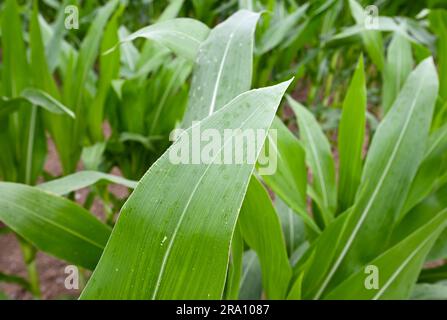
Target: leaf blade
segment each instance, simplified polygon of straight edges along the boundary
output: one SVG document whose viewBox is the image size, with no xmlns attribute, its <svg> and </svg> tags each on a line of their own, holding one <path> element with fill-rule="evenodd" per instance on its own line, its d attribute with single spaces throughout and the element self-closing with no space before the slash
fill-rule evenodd
<svg viewBox="0 0 447 320">
<path fill-rule="evenodd" d="M 165 154 L 151 167 L 124 206 L 109 242 L 100 261 L 81 298 L 86 299 L 98 298 L 103 299 L 128 298 L 132 299 L 195 298 L 221 298 L 223 292 L 231 239 L 238 212 L 254 165 L 195 165 L 187 164 L 173 165 L 169 159 L 169 153 L 181 146 L 181 140 L 177 140 Z M 248 126 L 267 129 L 271 123 L 282 96 L 290 82 L 286 82 L 276 86 L 250 91 L 237 97 L 223 108 L 201 122 L 200 126 L 204 128 L 218 128 L 223 131 L 222 119 L 230 114 L 239 115 L 231 125 L 236 129 Z M 223 174 L 233 183 L 216 183 L 216 179 L 224 179 Z M 182 136 L 187 139 L 187 133 L 192 131 L 194 127 L 186 130 Z M 203 203 L 211 196 L 215 201 Z M 177 191 L 170 189 L 172 185 L 176 185 Z M 152 194 L 151 200 L 146 199 L 148 194 Z M 126 246 L 132 242 L 132 250 Z M 239 107 L 247 104 L 246 108 Z"/>
</svg>

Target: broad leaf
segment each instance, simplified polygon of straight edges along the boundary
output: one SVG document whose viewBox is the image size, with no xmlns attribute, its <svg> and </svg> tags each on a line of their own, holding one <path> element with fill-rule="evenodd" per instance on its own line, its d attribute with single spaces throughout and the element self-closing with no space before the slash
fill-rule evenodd
<svg viewBox="0 0 447 320">
<path fill-rule="evenodd" d="M 417 284 L 414 288 L 410 298 L 413 300 L 447 300 L 447 283 L 438 283 L 436 284 Z"/>
<path fill-rule="evenodd" d="M 225 285 L 225 299 L 232 300 L 238 299 L 243 265 L 244 243 L 238 222 L 234 231 L 231 246 L 232 247 L 229 260 L 226 284 Z"/>
<path fill-rule="evenodd" d="M 211 163 L 191 164 L 191 159 L 185 164 L 174 164 L 171 158 L 186 145 L 189 154 L 189 136 L 197 130 L 216 129 L 223 136 L 224 129 L 269 129 L 282 96 L 291 81 L 276 86 L 249 91 L 237 97 L 220 110 L 184 132 L 176 142 L 166 151 L 148 171 L 123 207 L 109 242 L 95 271 L 82 294 L 82 299 L 115 299 L 119 298 L 140 299 L 218 299 L 222 297 L 227 269 L 231 239 L 237 218 L 254 164 L 217 164 L 222 159 L 223 147 L 214 151 Z M 200 155 L 204 149 L 194 143 L 192 155 Z M 224 146 L 234 140 L 233 134 L 223 140 Z M 261 146 L 258 145 L 255 153 L 259 154 Z M 230 117 L 235 120 L 230 122 L 224 121 Z"/>
<path fill-rule="evenodd" d="M 33 105 L 41 107 L 53 113 L 58 114 L 66 114 L 72 118 L 76 118 L 74 112 L 69 109 L 60 102 L 45 92 L 39 89 L 27 88 L 21 92 L 21 96 Z"/>
<path fill-rule="evenodd" d="M 265 149 L 269 152 L 268 156 L 271 160 L 274 156 L 277 162 L 276 169 L 273 174 L 262 175 L 262 170 L 261 175 L 266 184 L 297 213 L 301 216 L 305 223 L 317 233 L 319 233 L 319 229 L 307 212 L 306 196 L 307 178 L 307 172 L 305 164 L 305 154 L 304 149 L 299 141 L 281 121 L 279 118 L 275 118 L 266 141 Z"/>
<path fill-rule="evenodd" d="M 14 231 L 41 250 L 64 260 L 89 269 L 93 269 L 97 263 L 110 234 L 110 228 L 102 223 L 80 206 L 66 199 L 43 191 L 36 188 L 20 184 L 0 182 L 0 220 Z"/>
<path fill-rule="evenodd" d="M 410 42 L 404 37 L 398 33 L 395 33 L 388 48 L 387 57 L 383 74 L 383 94 L 382 107 L 385 114 L 389 110 L 411 71 L 413 67 L 413 61 Z"/>
<path fill-rule="evenodd" d="M 336 206 L 336 193 L 337 195 L 335 176 L 335 166 L 329 143 L 318 123 L 310 111 L 287 95 L 288 101 L 296 115 L 300 132 L 300 137 L 303 142 L 306 152 L 306 160 L 313 174 L 313 191 L 312 195 L 320 210 L 322 215 L 320 222 L 326 227 L 332 221 Z"/>
<path fill-rule="evenodd" d="M 37 185 L 38 188 L 58 195 L 65 195 L 77 190 L 90 186 L 99 182 L 104 181 L 109 183 L 113 183 L 122 185 L 132 189 L 136 187 L 137 183 L 136 181 L 132 181 L 115 175 L 94 171 L 80 171 L 73 174 L 65 176 L 64 177 L 47 182 Z"/>
<path fill-rule="evenodd" d="M 258 258 L 256 254 L 253 250 L 249 250 L 244 253 L 243 258 L 243 270 L 240 283 L 240 288 L 239 299 L 244 300 L 257 300 L 261 299 L 262 293 L 262 282 L 261 267 Z"/>
<path fill-rule="evenodd" d="M 342 212 L 349 208 L 353 203 L 361 179 L 362 169 L 362 153 L 364 140 L 366 113 L 366 88 L 363 61 L 363 56 L 359 61 L 349 87 L 343 104 L 343 108 L 338 133 L 339 169 L 338 192 L 338 212 Z"/>
<path fill-rule="evenodd" d="M 252 176 L 242 207 L 238 222 L 240 224 L 242 236 L 250 247 L 255 250 L 260 260 L 262 271 L 263 287 L 265 290 L 267 298 L 272 299 L 284 299 L 291 275 L 291 267 L 289 263 L 285 243 L 283 236 L 279 219 L 272 204 L 267 192 L 257 178 Z"/>
<path fill-rule="evenodd" d="M 289 32 L 295 28 L 298 22 L 305 14 L 310 4 L 306 3 L 296 10 L 284 18 L 279 19 L 270 25 L 266 32 L 261 37 L 259 46 L 257 48 L 257 54 L 261 55 L 269 51 L 279 45 L 286 37 Z"/>
<path fill-rule="evenodd" d="M 197 53 L 201 44 L 206 38 L 208 36 L 209 30 L 206 25 L 199 21 L 187 18 L 177 18 L 170 20 L 162 21 L 150 26 L 145 27 L 131 34 L 121 41 L 121 43 L 131 41 L 138 38 L 146 38 L 157 42 L 167 47 L 175 53 L 191 60 L 196 59 Z"/>
<path fill-rule="evenodd" d="M 437 95 L 438 84 L 436 72 L 432 59 L 426 59 L 411 73 L 393 106 L 378 128 L 371 144 L 363 172 L 362 181 L 354 204 L 347 220 L 340 243 L 334 250 L 335 254 L 330 268 L 318 284 L 313 283 L 317 291 L 307 292 L 315 298 L 320 298 L 328 288 L 333 287 L 353 272 L 376 257 L 385 248 L 392 229 L 404 204 L 411 182 L 414 177 L 424 155 L 435 99 Z M 325 244 L 332 247 L 333 242 Z M 304 281 L 306 283 L 306 274 Z"/>
<path fill-rule="evenodd" d="M 406 238 L 370 262 L 338 286 L 325 297 L 329 299 L 408 299 L 424 262 L 425 257 L 439 234 L 445 226 L 447 222 L 447 209 L 445 209 L 424 225 Z M 378 288 L 367 288 L 367 279 L 368 274 L 365 271 L 367 266 L 374 266 L 378 272 Z"/>
<path fill-rule="evenodd" d="M 411 187 L 401 214 L 401 218 L 412 208 L 419 202 L 425 198 L 432 191 L 438 177 L 442 172 L 443 167 L 442 163 L 447 151 L 447 123 L 444 126 L 436 130 L 430 135 L 424 159 L 419 168 L 415 178 L 412 182 Z"/>
<path fill-rule="evenodd" d="M 183 120 L 183 128 L 190 127 L 193 121 L 198 121 L 218 110 L 239 94 L 250 89 L 252 73 L 254 32 L 259 14 L 244 10 L 240 10 L 210 31 L 209 36 L 200 46 L 196 61 L 189 97 L 188 107 Z"/>
<path fill-rule="evenodd" d="M 298 250 L 301 245 L 306 242 L 306 231 L 305 224 L 302 218 L 299 216 L 279 198 L 275 198 L 275 208 L 279 216 L 289 258 L 292 258 L 292 255 Z"/>
</svg>

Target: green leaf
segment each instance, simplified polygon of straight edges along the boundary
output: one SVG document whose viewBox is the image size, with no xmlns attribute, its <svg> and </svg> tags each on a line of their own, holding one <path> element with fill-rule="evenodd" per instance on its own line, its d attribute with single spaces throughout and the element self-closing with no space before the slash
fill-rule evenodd
<svg viewBox="0 0 447 320">
<path fill-rule="evenodd" d="M 74 75 L 74 79 L 70 97 L 73 99 L 74 112 L 81 110 L 81 102 L 83 90 L 82 89 L 94 64 L 99 51 L 102 36 L 108 20 L 118 4 L 118 0 L 111 0 L 98 10 L 96 17 L 93 21 L 88 30 L 87 34 L 83 40 L 79 52 L 79 56 L 77 60 Z"/>
<path fill-rule="evenodd" d="M 244 243 L 240 229 L 239 224 L 237 222 L 234 232 L 231 245 L 232 248 L 229 260 L 228 273 L 226 282 L 225 287 L 225 299 L 232 300 L 238 299 L 239 292 L 240 286 L 240 282 L 242 274 L 243 262 L 244 247 Z"/>
<path fill-rule="evenodd" d="M 211 163 L 193 164 L 171 163 L 172 156 L 188 143 L 193 130 L 214 128 L 223 136 L 224 129 L 269 129 L 282 96 L 291 81 L 276 86 L 249 91 L 237 97 L 219 111 L 183 132 L 179 139 L 162 155 L 148 171 L 123 207 L 109 242 L 97 267 L 81 296 L 84 299 L 115 299 L 119 298 L 140 299 L 215 299 L 222 298 L 233 231 L 254 164 L 216 164 L 222 156 L 222 148 L 214 152 Z M 231 117 L 235 120 L 225 125 L 224 119 Z M 224 140 L 224 145 L 234 139 L 232 135 Z M 259 154 L 261 146 L 257 145 L 256 153 Z"/>
<path fill-rule="evenodd" d="M 439 75 L 440 79 L 440 91 L 439 93 L 443 100 L 447 102 L 447 21 L 447 10 L 441 9 L 436 10 L 430 10 L 429 18 L 430 26 L 433 31 L 437 36 L 436 46 L 437 50 L 438 66 Z"/>
<path fill-rule="evenodd" d="M 9 300 L 9 298 L 7 294 L 0 290 L 0 300 Z"/>
<path fill-rule="evenodd" d="M 31 103 L 33 105 L 41 107 L 53 113 L 58 114 L 65 114 L 69 116 L 74 119 L 76 114 L 57 100 L 45 92 L 41 90 L 32 88 L 27 88 L 21 92 L 21 96 Z"/>
<path fill-rule="evenodd" d="M 314 298 L 319 298 L 329 289 L 342 281 L 353 272 L 376 257 L 385 247 L 390 236 L 390 232 L 395 224 L 408 192 L 411 182 L 414 177 L 424 155 L 435 99 L 437 95 L 438 83 L 433 60 L 429 58 L 425 60 L 411 73 L 393 106 L 379 126 L 373 139 L 365 165 L 361 182 L 355 203 L 349 215 L 340 244 L 334 249 L 335 253 L 331 267 L 316 287 L 316 291 L 312 293 Z"/>
<path fill-rule="evenodd" d="M 0 182 L 0 192 L 2 196 L 0 200 L 0 220 L 14 231 L 41 250 L 64 260 L 89 269 L 93 269 L 97 263 L 110 234 L 110 229 L 81 207 L 66 199 L 26 185 L 12 183 Z"/>
<path fill-rule="evenodd" d="M 436 130 L 430 135 L 427 148 L 424 159 L 419 168 L 415 178 L 412 182 L 411 187 L 401 214 L 401 218 L 412 208 L 429 194 L 432 190 L 442 169 L 442 161 L 447 151 L 447 123 L 444 126 Z"/>
<path fill-rule="evenodd" d="M 275 200 L 275 208 L 279 216 L 286 245 L 288 254 L 290 258 L 299 248 L 302 244 L 306 242 L 306 235 L 305 224 L 302 218 L 299 216 L 278 197 Z"/>
<path fill-rule="evenodd" d="M 64 0 L 58 9 L 58 11 L 54 21 L 45 46 L 46 50 L 45 54 L 48 62 L 48 66 L 51 73 L 53 73 L 58 66 L 59 66 L 59 61 L 64 52 L 69 46 L 64 40 L 64 36 L 67 30 L 64 25 L 66 17 L 65 8 L 69 5 L 74 5 L 76 4 L 75 0 Z M 41 19 L 40 21 L 41 23 L 45 20 Z M 62 69 L 65 66 L 61 65 Z"/>
<path fill-rule="evenodd" d="M 33 1 L 33 11 L 30 26 L 30 47 L 31 51 L 30 58 L 30 65 L 33 78 L 33 86 L 44 91 L 55 98 L 60 99 L 60 95 L 57 87 L 48 65 L 45 54 L 45 49 L 40 28 L 38 12 L 38 1 Z"/>
<path fill-rule="evenodd" d="M 310 111 L 287 95 L 288 101 L 296 115 L 300 131 L 300 137 L 303 142 L 306 152 L 306 160 L 313 174 L 313 197 L 319 208 L 322 214 L 323 226 L 327 226 L 333 219 L 336 207 L 336 196 L 337 192 L 336 188 L 335 169 L 334 161 L 332 155 L 330 145 L 327 139 L 316 120 Z"/>
<path fill-rule="evenodd" d="M 447 284 L 445 283 L 441 283 L 437 284 L 417 284 L 413 290 L 411 297 L 412 300 L 447 300 Z"/>
<path fill-rule="evenodd" d="M 421 202 L 413 208 L 406 214 L 393 231 L 391 239 L 391 243 L 395 243 L 402 239 L 432 218 L 440 211 L 447 207 L 447 185 L 445 185 L 427 197 Z M 447 238 L 447 231 L 444 230 L 431 250 L 427 258 L 429 261 L 442 259 L 447 257 L 447 242 L 445 241 Z"/>
<path fill-rule="evenodd" d="M 259 46 L 257 49 L 257 54 L 261 55 L 271 50 L 280 44 L 285 39 L 289 32 L 295 28 L 298 22 L 305 14 L 309 6 L 309 3 L 306 3 L 287 16 L 277 20 L 276 23 L 272 23 L 266 31 L 261 37 Z"/>
<path fill-rule="evenodd" d="M 291 275 L 291 267 L 289 263 L 285 243 L 283 236 L 279 219 L 272 204 L 267 192 L 262 185 L 256 178 L 252 176 L 242 207 L 238 222 L 240 225 L 242 235 L 249 247 L 256 251 L 259 258 L 262 270 L 263 287 L 265 290 L 267 298 L 272 299 L 284 299 Z"/>
<path fill-rule="evenodd" d="M 364 29 L 361 32 L 362 39 L 366 50 L 374 63 L 375 63 L 379 70 L 383 70 L 385 62 L 383 43 L 382 37 L 380 31 Z M 349 0 L 349 4 L 351 9 L 351 12 L 358 26 L 363 26 L 365 22 L 365 15 L 364 10 L 357 1 L 353 0 Z"/>
<path fill-rule="evenodd" d="M 382 86 L 383 94 L 382 107 L 385 114 L 389 109 L 398 95 L 406 79 L 410 73 L 413 67 L 413 60 L 410 42 L 405 37 L 398 33 L 395 33 L 389 46 L 383 76 L 383 88 Z"/>
<path fill-rule="evenodd" d="M 447 265 L 445 265 L 435 268 L 434 268 L 422 270 L 418 280 L 420 282 L 424 282 L 433 283 L 437 282 L 441 280 L 446 280 L 447 278 Z"/>
<path fill-rule="evenodd" d="M 184 0 L 171 0 L 169 4 L 164 10 L 162 14 L 160 16 L 157 21 L 159 22 L 168 20 L 173 19 L 177 17 L 184 3 Z"/>
<path fill-rule="evenodd" d="M 20 110 L 20 107 L 25 106 L 31 109 L 31 107 L 36 106 L 41 107 L 47 111 L 56 114 L 64 114 L 69 116 L 72 118 L 76 118 L 73 112 L 57 100 L 52 97 L 45 92 L 39 89 L 32 88 L 28 88 L 23 90 L 19 97 L 14 98 L 0 97 L 0 118 L 17 111 Z"/>
<path fill-rule="evenodd" d="M 209 29 L 206 25 L 199 21 L 188 18 L 177 18 L 170 20 L 162 21 L 143 28 L 131 34 L 121 41 L 121 43 L 125 42 L 132 41 L 138 38 L 145 38 L 159 43 L 173 51 L 175 53 L 188 59 L 195 60 L 201 43 L 205 40 L 209 33 Z"/>
<path fill-rule="evenodd" d="M 343 103 L 343 108 L 338 133 L 339 169 L 338 192 L 338 212 L 343 212 L 352 205 L 361 179 L 362 169 L 362 154 L 365 130 L 366 112 L 366 88 L 363 61 L 362 55 L 360 58 Z"/>
<path fill-rule="evenodd" d="M 0 271 L 0 282 L 15 284 L 21 287 L 26 290 L 31 292 L 31 287 L 28 281 L 25 279 L 19 276 L 6 274 Z M 1 301 L 1 296 L 0 299 Z"/>
<path fill-rule="evenodd" d="M 316 232 L 320 232 L 318 227 L 310 217 L 307 212 L 306 196 L 307 178 L 307 172 L 305 164 L 305 152 L 300 142 L 281 121 L 277 116 L 274 120 L 266 142 L 265 149 L 269 151 L 268 158 L 272 159 L 275 158 L 277 162 L 277 167 L 273 174 L 260 175 L 268 186 L 296 212 L 300 215 L 306 224 Z"/>
<path fill-rule="evenodd" d="M 298 284 L 295 283 L 298 281 L 302 282 L 301 286 L 301 291 L 302 299 L 310 299 L 315 298 L 311 295 L 315 292 L 316 287 L 320 284 L 330 267 L 336 253 L 334 249 L 338 246 L 348 216 L 350 211 L 347 211 L 339 215 L 313 242 L 308 248 L 305 242 L 297 251 L 305 250 L 304 253 L 299 252 L 301 256 L 293 268 L 293 279 L 291 282 L 291 287 L 297 289 Z M 303 279 L 298 279 L 302 275 Z"/>
<path fill-rule="evenodd" d="M 2 96 L 1 98 L 0 96 L 0 119 L 12 113 L 17 111 L 22 105 L 26 105 L 29 106 L 29 105 L 26 100 L 25 100 L 21 98 L 10 98 Z"/>
<path fill-rule="evenodd" d="M 23 39 L 23 31 L 20 19 L 19 9 L 16 0 L 7 0 L 4 5 L 4 9 L 2 13 L 1 27 L 2 33 L 1 37 L 2 43 L 2 95 L 9 97 L 17 97 L 22 90 L 27 86 L 29 82 L 28 63 L 26 57 L 25 47 Z"/>
<path fill-rule="evenodd" d="M 1 95 L 5 97 L 2 100 L 12 99 L 18 97 L 20 93 L 28 84 L 30 79 L 28 69 L 28 65 L 23 37 L 24 30 L 22 28 L 19 9 L 16 0 L 9 0 L 4 3 L 1 21 L 1 47 L 2 51 L 1 80 Z M 17 167 L 17 157 L 26 157 L 21 152 L 26 152 L 27 148 L 26 132 L 30 127 L 30 112 L 26 109 L 19 113 L 9 117 L 10 112 L 15 110 L 10 103 L 9 106 L 1 112 L 5 115 L 0 118 L 0 148 L 2 151 L 0 154 L 0 167 L 2 179 L 14 181 L 24 180 L 24 165 Z"/>
<path fill-rule="evenodd" d="M 69 193 L 95 184 L 102 181 L 122 185 L 127 187 L 133 189 L 137 186 L 137 182 L 126 179 L 119 176 L 104 173 L 95 171 L 80 171 L 73 174 L 65 176 L 64 177 L 47 182 L 37 185 L 39 189 L 59 195 L 65 195 Z"/>
<path fill-rule="evenodd" d="M 83 40 L 76 58 L 74 52 L 68 55 L 69 59 L 64 63 L 65 71 L 63 79 L 63 100 L 76 115 L 88 114 L 91 101 L 88 93 L 88 85 L 94 81 L 91 79 L 94 65 L 96 61 L 104 30 L 110 17 L 118 4 L 118 0 L 113 0 L 108 2 L 98 10 L 94 20 L 90 25 L 86 35 Z M 88 121 L 82 121 L 68 122 L 67 119 L 59 118 L 51 118 L 51 134 L 59 153 L 64 174 L 71 173 L 75 171 L 82 149 L 81 145 L 88 126 Z"/>
<path fill-rule="evenodd" d="M 212 29 L 207 39 L 201 44 L 197 57 L 190 90 L 188 107 L 184 117 L 182 127 L 186 128 L 191 126 L 193 121 L 198 121 L 210 115 L 222 107 L 239 94 L 250 89 L 252 73 L 254 32 L 260 14 L 244 10 L 240 10 L 219 25 Z"/>
<path fill-rule="evenodd" d="M 102 124 L 104 120 L 104 112 L 107 95 L 111 87 L 112 80 L 119 78 L 120 62 L 120 51 L 117 50 L 107 55 L 101 55 L 99 58 L 99 63 L 100 67 L 99 72 L 98 87 L 95 98 L 89 111 L 89 132 L 93 141 L 99 141 L 103 140 L 103 128 Z M 113 16 L 106 26 L 101 44 L 100 51 L 104 51 L 112 47 L 118 40 L 118 20 L 123 10 L 118 10 Z"/>
<path fill-rule="evenodd" d="M 240 288 L 239 299 L 244 300 L 260 300 L 262 293 L 262 281 L 261 268 L 259 260 L 256 254 L 253 250 L 249 250 L 244 253 L 243 260 L 243 272 L 242 272 Z"/>
<path fill-rule="evenodd" d="M 305 273 L 301 273 L 298 277 L 296 281 L 294 283 L 287 297 L 287 300 L 301 300 L 302 298 L 302 282 L 304 274 Z"/>
<path fill-rule="evenodd" d="M 325 298 L 330 299 L 408 299 L 424 262 L 425 257 L 439 234 L 446 224 L 447 220 L 447 210 L 446 208 L 423 226 L 403 240 L 376 258 L 369 262 L 362 268 L 351 276 L 328 294 Z M 377 267 L 379 280 L 379 287 L 376 289 L 367 289 L 365 284 L 367 275 L 365 267 L 369 265 Z"/>
</svg>

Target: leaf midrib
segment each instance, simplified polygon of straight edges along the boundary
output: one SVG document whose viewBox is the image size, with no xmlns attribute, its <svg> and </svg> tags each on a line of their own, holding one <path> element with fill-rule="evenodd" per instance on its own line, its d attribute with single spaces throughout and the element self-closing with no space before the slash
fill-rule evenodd
<svg viewBox="0 0 447 320">
<path fill-rule="evenodd" d="M 104 248 L 104 246 L 92 240 L 73 230 L 65 227 L 62 225 L 44 217 L 40 215 L 35 214 L 33 211 L 23 206 L 22 206 L 16 202 L 6 200 L 2 200 L 8 203 L 9 203 L 11 207 L 16 207 L 31 214 L 31 215 L 35 217 L 39 220 L 43 221 L 72 235 L 99 248 L 102 251 Z"/>
<path fill-rule="evenodd" d="M 197 190 L 206 174 L 213 164 L 215 159 L 221 154 L 221 152 L 228 142 L 232 140 L 235 135 L 233 134 L 225 141 L 222 146 L 216 154 L 212 161 L 208 164 L 205 170 L 197 182 L 188 200 L 184 209 L 181 214 L 172 236 L 171 236 L 169 241 L 168 246 L 163 257 L 162 262 L 152 297 L 153 301 L 155 299 L 161 284 L 162 278 L 164 274 L 165 268 L 171 252 L 174 241 L 181 226 L 184 218 L 191 202 L 194 197 Z M 247 119 L 243 121 L 241 125 L 235 130 L 240 129 L 256 114 L 258 110 L 266 105 L 262 102 L 252 113 Z"/>
</svg>

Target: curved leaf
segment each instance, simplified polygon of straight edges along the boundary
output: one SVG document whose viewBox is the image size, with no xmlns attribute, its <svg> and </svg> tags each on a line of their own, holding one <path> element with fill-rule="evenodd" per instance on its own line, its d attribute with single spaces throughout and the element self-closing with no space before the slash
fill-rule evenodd
<svg viewBox="0 0 447 320">
<path fill-rule="evenodd" d="M 53 193 L 59 195 L 65 195 L 69 193 L 89 186 L 97 183 L 101 181 L 106 181 L 104 182 L 119 184 L 127 187 L 133 189 L 136 187 L 137 183 L 136 181 L 129 180 L 119 176 L 104 173 L 96 171 L 82 171 L 57 179 L 37 185 L 36 187 L 45 191 Z"/>
<path fill-rule="evenodd" d="M 338 212 L 343 212 L 353 204 L 357 189 L 360 183 L 362 170 L 362 152 L 364 139 L 366 115 L 366 88 L 363 61 L 362 55 L 360 58 L 343 103 L 343 108 L 338 133 L 339 169 L 338 192 Z"/>
<path fill-rule="evenodd" d="M 197 164 L 172 164 L 170 156 L 187 143 L 189 148 L 189 137 L 193 130 L 204 130 L 214 128 L 223 136 L 224 129 L 262 129 L 267 130 L 270 126 L 282 96 L 291 81 L 276 86 L 249 91 L 237 97 L 219 111 L 183 132 L 179 139 L 158 159 L 145 175 L 124 206 L 102 257 L 81 297 L 85 299 L 116 299 L 120 298 L 137 299 L 217 299 L 222 297 L 227 269 L 231 240 L 237 218 L 254 164 L 216 164 L 222 156 L 223 147 L 213 153 L 213 162 Z M 233 140 L 234 134 L 225 138 L 223 145 Z M 193 145 L 197 153 L 201 155 L 202 147 Z M 256 151 L 258 155 L 262 146 L 258 145 Z M 224 121 L 230 117 L 235 120 L 230 122 Z"/>
<path fill-rule="evenodd" d="M 261 263 L 263 284 L 268 299 L 284 299 L 291 275 L 291 267 L 288 260 L 287 252 L 281 228 L 280 222 L 267 192 L 257 178 L 252 176 L 240 213 L 238 223 L 240 224 L 242 236 L 250 247 L 256 251 Z"/>
<path fill-rule="evenodd" d="M 259 47 L 257 47 L 257 54 L 261 55 L 269 51 L 274 48 L 282 42 L 290 31 L 295 27 L 297 23 L 305 14 L 309 6 L 309 3 L 306 3 L 300 7 L 290 14 L 285 17 L 280 19 L 275 23 L 271 24 L 265 33 L 261 36 Z"/>
<path fill-rule="evenodd" d="M 199 21 L 188 18 L 177 18 L 170 20 L 162 21 L 138 30 L 124 38 L 120 43 L 132 41 L 138 38 L 144 38 L 155 41 L 167 47 L 175 53 L 191 60 L 196 58 L 199 47 L 208 35 L 209 29 L 206 25 Z M 106 54 L 110 51 L 104 53 Z"/>
<path fill-rule="evenodd" d="M 239 94 L 250 89 L 251 85 L 253 53 L 254 31 L 260 14 L 241 9 L 216 27 L 212 29 L 208 37 L 200 46 L 199 52 L 197 57 L 190 91 L 188 108 L 183 120 L 183 128 L 191 126 L 193 121 L 200 120 L 210 115 L 222 107 Z"/>
<path fill-rule="evenodd" d="M 15 232 L 21 236 L 41 250 L 62 259 L 89 269 L 93 269 L 97 263 L 110 234 L 110 228 L 102 223 L 80 206 L 66 199 L 26 185 L 12 183 L 0 182 L 0 220 Z"/>
<path fill-rule="evenodd" d="M 444 126 L 436 130 L 430 135 L 428 144 L 424 159 L 420 166 L 416 175 L 412 182 L 411 187 L 401 214 L 401 218 L 412 208 L 423 199 L 432 191 L 438 177 L 442 172 L 442 161 L 446 154 L 447 150 L 447 123 Z"/>
<path fill-rule="evenodd" d="M 262 295 L 262 282 L 261 267 L 256 253 L 252 250 L 249 250 L 244 253 L 243 258 L 243 270 L 241 278 L 240 288 L 239 299 L 244 300 L 260 300 Z"/>
<path fill-rule="evenodd" d="M 374 266 L 378 269 L 379 285 L 378 289 L 368 289 L 365 285 L 367 275 L 364 268 L 362 268 L 328 294 L 325 298 L 330 299 L 408 299 L 411 293 L 427 254 L 437 237 L 445 226 L 447 222 L 447 209 L 445 209 L 424 225 L 399 243 L 368 263 L 368 265 Z"/>
<path fill-rule="evenodd" d="M 39 106 L 53 113 L 58 114 L 65 114 L 69 116 L 74 119 L 76 114 L 57 100 L 45 92 L 41 90 L 32 88 L 27 88 L 21 92 L 21 96 L 31 103 L 33 105 Z"/>
<path fill-rule="evenodd" d="M 300 131 L 300 137 L 303 142 L 306 152 L 306 159 L 308 164 L 312 171 L 313 177 L 313 181 L 314 199 L 320 208 L 324 225 L 328 225 L 332 221 L 336 206 L 336 193 L 337 195 L 335 176 L 335 166 L 330 146 L 328 141 L 312 113 L 299 103 L 294 100 L 289 96 L 286 98 L 296 115 Z"/>
<path fill-rule="evenodd" d="M 313 293 L 315 298 L 321 297 L 325 290 L 344 280 L 347 276 L 364 264 L 375 258 L 385 247 L 409 189 L 410 183 L 414 177 L 424 155 L 438 87 L 438 83 L 435 66 L 432 59 L 428 58 L 421 63 L 410 75 L 393 106 L 378 128 L 372 142 L 363 172 L 360 188 L 345 227 L 342 240 L 337 248 L 331 267 L 317 286 L 317 290 Z"/>
<path fill-rule="evenodd" d="M 414 300 L 447 300 L 447 285 L 444 283 L 440 283 L 438 284 L 417 284 L 414 289 L 411 295 L 411 299 Z"/>
<path fill-rule="evenodd" d="M 300 215 L 306 224 L 317 233 L 320 232 L 319 228 L 312 219 L 307 212 L 306 196 L 307 178 L 307 171 L 305 163 L 305 154 L 304 149 L 299 141 L 281 121 L 277 116 L 273 122 L 271 129 L 276 131 L 276 139 L 273 138 L 270 131 L 264 147 L 269 151 L 269 158 L 273 153 L 277 160 L 277 168 L 273 174 L 269 175 L 261 175 L 268 186 L 296 212 Z"/>
<path fill-rule="evenodd" d="M 413 67 L 413 61 L 410 42 L 404 37 L 398 33 L 395 33 L 389 46 L 383 76 L 383 96 L 382 107 L 385 114 L 389 110 L 411 71 Z"/>
</svg>

